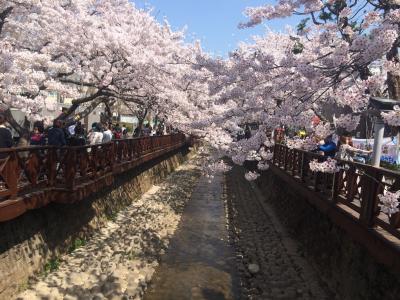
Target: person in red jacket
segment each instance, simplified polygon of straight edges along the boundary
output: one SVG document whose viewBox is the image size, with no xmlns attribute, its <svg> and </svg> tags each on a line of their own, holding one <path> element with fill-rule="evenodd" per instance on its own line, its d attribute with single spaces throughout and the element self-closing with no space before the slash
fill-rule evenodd
<svg viewBox="0 0 400 300">
<path fill-rule="evenodd" d="M 30 139 L 30 144 L 36 146 L 41 146 L 45 145 L 45 137 L 42 130 L 38 127 L 34 127 L 34 129 Z"/>
</svg>

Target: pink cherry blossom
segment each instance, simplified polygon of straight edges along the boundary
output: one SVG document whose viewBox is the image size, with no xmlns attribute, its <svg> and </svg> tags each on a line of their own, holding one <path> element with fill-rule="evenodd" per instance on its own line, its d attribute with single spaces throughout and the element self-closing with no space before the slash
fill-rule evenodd
<svg viewBox="0 0 400 300">
<path fill-rule="evenodd" d="M 383 194 L 378 195 L 380 202 L 379 206 L 382 212 L 388 215 L 389 217 L 394 214 L 398 212 L 399 212 L 399 203 L 400 205 L 399 199 L 400 195 L 400 191 L 395 192 L 391 192 L 387 191 Z"/>
</svg>

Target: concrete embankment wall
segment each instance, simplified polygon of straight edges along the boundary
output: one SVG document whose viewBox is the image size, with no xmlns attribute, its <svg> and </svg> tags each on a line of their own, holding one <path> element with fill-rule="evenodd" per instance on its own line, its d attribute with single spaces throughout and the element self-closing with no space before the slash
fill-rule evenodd
<svg viewBox="0 0 400 300">
<path fill-rule="evenodd" d="M 10 299 L 19 291 L 25 288 L 30 277 L 42 273 L 45 267 L 56 263 L 58 257 L 71 249 L 77 240 L 81 242 L 87 240 L 120 210 L 129 205 L 149 189 L 154 184 L 158 183 L 192 155 L 186 147 L 171 153 L 167 154 L 130 171 L 116 176 L 113 185 L 78 203 L 66 205 L 53 203 L 43 208 L 30 211 L 14 220 L 0 224 L 0 299 Z"/>
<path fill-rule="evenodd" d="M 293 187 L 289 185 L 272 170 L 268 170 L 258 179 L 257 183 L 263 194 L 264 201 L 272 206 L 289 233 L 297 240 L 300 246 L 299 253 L 310 261 L 330 288 L 336 295 L 335 299 L 400 299 L 400 273 L 377 262 L 364 247 L 356 242 L 343 230 L 337 226 L 325 215 L 318 210 L 303 196 Z"/>
</svg>

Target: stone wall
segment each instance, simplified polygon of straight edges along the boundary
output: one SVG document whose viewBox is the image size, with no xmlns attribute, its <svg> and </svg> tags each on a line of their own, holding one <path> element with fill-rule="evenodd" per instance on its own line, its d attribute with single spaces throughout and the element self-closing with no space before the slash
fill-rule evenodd
<svg viewBox="0 0 400 300">
<path fill-rule="evenodd" d="M 399 299 L 400 291 L 400 273 L 390 269 L 376 262 L 363 246 L 354 241 L 340 228 L 334 224 L 323 214 L 310 204 L 308 200 L 299 195 L 293 187 L 288 186 L 286 182 L 276 175 L 271 170 L 266 172 L 258 179 L 257 184 L 262 191 L 265 201 L 272 206 L 291 236 L 297 240 L 300 246 L 299 253 L 310 261 L 332 291 L 336 293 L 336 299 Z"/>
<path fill-rule="evenodd" d="M 144 193 L 154 184 L 159 182 L 190 156 L 188 149 L 184 148 L 147 163 L 136 169 L 127 172 L 116 177 L 113 185 L 81 202 L 67 205 L 53 203 L 43 208 L 31 211 L 14 220 L 4 223 L 0 223 L 0 299 L 10 299 L 17 292 L 25 287 L 30 277 L 35 274 L 41 273 L 48 262 L 67 252 L 75 240 L 88 240 L 95 231 L 100 229 L 108 220 L 113 218 L 117 212 L 127 206 Z"/>
</svg>

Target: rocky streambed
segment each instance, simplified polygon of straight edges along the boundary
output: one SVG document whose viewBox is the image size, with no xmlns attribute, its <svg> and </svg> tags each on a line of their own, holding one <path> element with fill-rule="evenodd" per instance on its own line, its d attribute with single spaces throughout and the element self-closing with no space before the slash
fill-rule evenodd
<svg viewBox="0 0 400 300">
<path fill-rule="evenodd" d="M 140 198 L 122 211 L 88 242 L 82 247 L 69 254 L 60 258 L 60 264 L 57 269 L 46 276 L 38 276 L 30 286 L 16 298 L 29 300 L 42 299 L 141 299 L 148 284 L 151 279 L 160 259 L 169 245 L 169 241 L 178 226 L 185 204 L 190 199 L 193 188 L 200 175 L 200 170 L 191 160 L 183 165 L 167 178 L 162 184 L 155 186 Z"/>
</svg>

